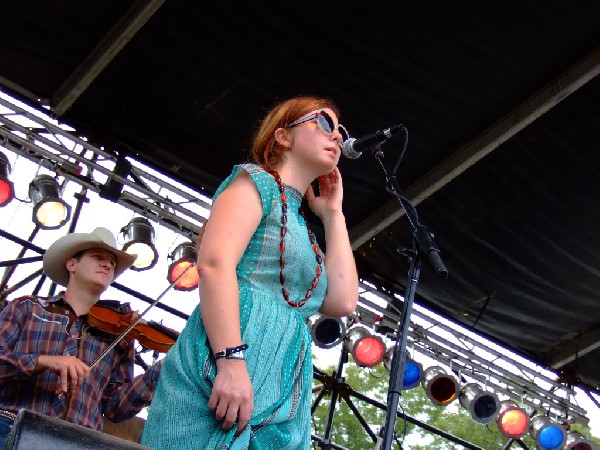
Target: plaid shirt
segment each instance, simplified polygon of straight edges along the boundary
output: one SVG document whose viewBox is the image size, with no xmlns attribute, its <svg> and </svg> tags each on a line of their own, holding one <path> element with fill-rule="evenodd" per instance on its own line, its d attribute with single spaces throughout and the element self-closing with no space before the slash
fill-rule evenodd
<svg viewBox="0 0 600 450">
<path fill-rule="evenodd" d="M 17 412 L 24 408 L 97 430 L 102 430 L 102 415 L 114 422 L 120 422 L 132 417 L 151 401 L 162 361 L 158 363 L 136 378 L 133 377 L 134 350 L 133 343 L 113 348 L 90 373 L 85 382 L 75 391 L 60 397 L 56 394 L 60 386 L 59 375 L 46 370 L 40 373 L 34 371 L 39 355 L 73 355 L 89 365 L 110 345 L 110 341 L 87 325 L 86 315 L 78 317 L 64 300 L 61 294 L 47 298 L 26 296 L 11 301 L 0 314 L 0 409 Z"/>
</svg>

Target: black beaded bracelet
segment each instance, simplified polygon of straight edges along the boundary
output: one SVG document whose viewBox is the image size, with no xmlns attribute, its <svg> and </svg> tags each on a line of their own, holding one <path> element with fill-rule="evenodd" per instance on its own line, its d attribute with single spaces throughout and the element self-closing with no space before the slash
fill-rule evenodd
<svg viewBox="0 0 600 450">
<path fill-rule="evenodd" d="M 227 359 L 243 359 L 243 355 L 241 358 L 237 356 L 231 356 L 240 353 L 248 348 L 248 344 L 243 344 L 241 345 L 236 347 L 230 348 L 226 348 L 225 350 L 218 352 L 214 353 L 213 356 L 216 359 L 214 360 L 219 359 L 224 357 Z"/>
</svg>

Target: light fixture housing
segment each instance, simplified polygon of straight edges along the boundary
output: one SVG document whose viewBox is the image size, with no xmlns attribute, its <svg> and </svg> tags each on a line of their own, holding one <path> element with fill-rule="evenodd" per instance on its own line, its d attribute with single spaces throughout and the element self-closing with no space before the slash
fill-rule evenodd
<svg viewBox="0 0 600 450">
<path fill-rule="evenodd" d="M 52 176 L 44 174 L 36 177 L 29 185 L 29 196 L 33 205 L 33 212 L 32 219 L 34 223 L 42 229 L 58 229 L 68 222 L 70 216 L 71 208 L 65 201 L 60 198 L 60 191 L 58 181 Z"/>
<path fill-rule="evenodd" d="M 153 228 L 148 219 L 141 217 L 134 217 L 122 230 L 125 241 L 122 250 L 128 253 L 138 255 L 135 261 L 131 268 L 132 270 L 139 271 L 148 270 L 156 265 L 158 258 L 158 253 L 154 244 L 155 233 Z"/>
<path fill-rule="evenodd" d="M 459 395 L 459 402 L 470 414 L 472 419 L 478 423 L 485 424 L 492 422 L 496 419 L 500 409 L 500 402 L 496 394 L 485 390 L 476 383 L 468 383 L 461 388 Z"/>
<path fill-rule="evenodd" d="M 447 405 L 457 398 L 459 387 L 458 381 L 454 376 L 447 374 L 445 370 L 439 366 L 432 366 L 424 371 L 421 383 L 426 392 L 426 394 L 433 403 L 443 406 Z"/>
<path fill-rule="evenodd" d="M 519 439 L 525 435 L 529 429 L 530 423 L 529 415 L 513 401 L 508 400 L 501 402 L 500 407 L 496 421 L 497 421 L 499 430 L 505 437 L 513 439 Z"/>
<path fill-rule="evenodd" d="M 4 154 L 0 152 L 0 207 L 7 205 L 14 197 L 14 187 L 13 183 L 9 180 L 8 176 L 10 171 L 10 166 L 9 162 L 7 158 Z"/>
<path fill-rule="evenodd" d="M 117 160 L 110 176 L 104 185 L 100 186 L 99 195 L 100 197 L 114 202 L 118 201 L 122 194 L 124 187 L 123 183 L 113 178 L 116 176 L 127 179 L 132 169 L 132 165 L 130 161 L 125 158 L 124 154 L 120 153 L 117 157 Z"/>
<path fill-rule="evenodd" d="M 380 336 L 370 333 L 365 327 L 355 326 L 346 333 L 345 342 L 344 344 L 346 349 L 352 356 L 356 364 L 360 367 L 375 367 L 383 361 L 385 350 L 385 346 L 383 340 Z"/>
<path fill-rule="evenodd" d="M 420 384 L 423 374 L 423 368 L 422 364 L 413 360 L 407 353 L 403 377 L 402 390 L 409 390 L 415 388 Z M 385 352 L 383 363 L 387 371 L 390 372 L 392 367 L 394 347 L 392 347 Z"/>
<path fill-rule="evenodd" d="M 568 431 L 567 435 L 564 448 L 567 450 L 596 450 L 596 446 L 582 435 L 580 433 L 573 431 Z"/>
<path fill-rule="evenodd" d="M 170 284 L 174 283 L 183 272 L 186 271 L 184 275 L 174 284 L 173 289 L 183 291 L 191 291 L 198 287 L 199 281 L 199 274 L 195 267 L 197 258 L 195 246 L 192 242 L 184 242 L 177 246 L 170 256 L 172 263 L 169 265 L 167 279 Z M 190 267 L 194 267 L 188 270 L 186 270 Z"/>
<path fill-rule="evenodd" d="M 530 434 L 535 439 L 536 445 L 536 449 L 541 450 L 553 450 L 562 449 L 566 441 L 566 431 L 563 426 L 552 421 L 549 417 L 540 415 L 532 418 L 530 424 Z"/>
<path fill-rule="evenodd" d="M 320 348 L 325 349 L 329 349 L 334 347 L 343 341 L 346 331 L 346 327 L 344 321 L 340 318 L 335 318 L 319 314 L 317 314 L 309 319 L 309 326 L 313 342 Z"/>
</svg>

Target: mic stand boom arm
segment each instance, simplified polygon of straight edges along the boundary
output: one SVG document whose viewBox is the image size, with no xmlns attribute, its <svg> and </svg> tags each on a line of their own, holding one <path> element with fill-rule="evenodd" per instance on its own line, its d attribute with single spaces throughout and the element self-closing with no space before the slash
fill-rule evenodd
<svg viewBox="0 0 600 450">
<path fill-rule="evenodd" d="M 425 226 L 420 223 L 415 209 L 404 195 L 394 175 L 389 176 L 382 161 L 383 153 L 379 145 L 373 149 L 373 154 L 384 171 L 388 190 L 397 197 L 403 209 L 413 230 L 413 249 L 397 249 L 401 253 L 405 254 L 410 258 L 409 282 L 404 301 L 399 325 L 396 335 L 396 340 L 394 345 L 387 400 L 386 420 L 382 430 L 382 439 L 378 444 L 377 448 L 387 450 L 391 449 L 395 426 L 396 414 L 403 384 L 404 373 L 406 361 L 406 346 L 414 297 L 420 274 L 422 257 L 427 256 L 436 274 L 442 278 L 448 277 L 448 272 L 440 256 L 440 252 L 435 243 L 433 235 Z"/>
</svg>

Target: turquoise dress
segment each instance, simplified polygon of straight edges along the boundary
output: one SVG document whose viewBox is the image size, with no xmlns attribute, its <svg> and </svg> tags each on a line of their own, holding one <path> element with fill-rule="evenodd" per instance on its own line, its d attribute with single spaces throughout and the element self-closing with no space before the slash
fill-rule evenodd
<svg viewBox="0 0 600 450">
<path fill-rule="evenodd" d="M 215 198 L 226 188 L 240 171 L 247 170 L 258 189 L 262 203 L 262 221 L 251 239 L 237 268 L 239 291 L 242 340 L 250 346 L 244 353 L 254 392 L 254 409 L 249 424 L 238 437 L 234 437 L 235 427 L 229 431 L 222 430 L 212 411 L 207 406 L 216 370 L 200 312 L 201 305 L 194 310 L 176 343 L 167 353 L 149 412 L 142 439 L 142 444 L 158 449 L 310 449 L 312 371 L 311 336 L 305 321 L 317 312 L 324 298 L 327 286 L 325 269 L 312 296 L 302 307 L 292 308 L 283 298 L 279 277 L 281 214 L 281 196 L 274 178 L 258 166 L 251 164 L 235 166 L 232 173 L 218 189 Z M 291 300 L 298 302 L 303 299 L 314 277 L 317 263 L 308 235 L 305 221 L 298 211 L 302 198 L 301 192 L 286 184 L 285 191 L 288 201 L 288 217 L 285 244 L 285 285 Z"/>
</svg>

